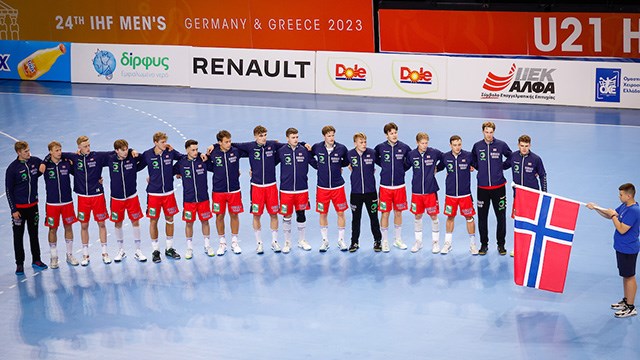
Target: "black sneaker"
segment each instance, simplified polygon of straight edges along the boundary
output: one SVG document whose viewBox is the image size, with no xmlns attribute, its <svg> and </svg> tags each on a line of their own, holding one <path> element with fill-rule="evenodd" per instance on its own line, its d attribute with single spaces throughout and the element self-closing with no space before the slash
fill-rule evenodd
<svg viewBox="0 0 640 360">
<path fill-rule="evenodd" d="M 33 268 L 39 270 L 43 270 L 48 268 L 48 266 L 44 263 L 41 261 L 40 260 L 33 262 L 32 265 Z"/>
<path fill-rule="evenodd" d="M 357 243 L 351 243 L 351 244 L 348 250 L 350 251 L 348 252 L 355 252 L 357 251 L 359 247 L 359 243 L 355 242 Z"/>
<path fill-rule="evenodd" d="M 488 251 L 488 246 L 486 245 L 481 245 L 481 247 L 479 251 L 478 252 L 479 255 L 486 255 Z"/>
<path fill-rule="evenodd" d="M 499 254 L 503 256 L 507 254 L 507 251 L 504 245 L 499 245 L 497 249 L 498 249 Z"/>
<path fill-rule="evenodd" d="M 381 252 L 382 250 L 381 242 L 380 240 L 376 240 L 375 242 L 374 240 L 374 244 L 373 248 L 375 252 Z"/>
<path fill-rule="evenodd" d="M 21 263 L 21 265 L 17 265 L 16 268 L 15 274 L 18 275 L 24 275 L 24 267 Z"/>
<path fill-rule="evenodd" d="M 165 250 L 165 255 L 170 258 L 176 259 L 177 260 L 181 258 L 181 257 L 176 251 L 174 248 L 170 248 Z"/>
<path fill-rule="evenodd" d="M 156 250 L 152 252 L 152 261 L 155 263 L 160 263 L 161 261 L 160 251 Z"/>
</svg>

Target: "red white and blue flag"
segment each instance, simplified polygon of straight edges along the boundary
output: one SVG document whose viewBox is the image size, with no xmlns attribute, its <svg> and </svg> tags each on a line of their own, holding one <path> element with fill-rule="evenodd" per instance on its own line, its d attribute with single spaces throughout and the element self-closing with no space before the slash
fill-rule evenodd
<svg viewBox="0 0 640 360">
<path fill-rule="evenodd" d="M 517 285 L 530 287 L 555 292 L 563 292 L 565 283 L 573 238 L 580 206 L 580 202 L 516 185 L 514 216 L 514 280 Z"/>
</svg>

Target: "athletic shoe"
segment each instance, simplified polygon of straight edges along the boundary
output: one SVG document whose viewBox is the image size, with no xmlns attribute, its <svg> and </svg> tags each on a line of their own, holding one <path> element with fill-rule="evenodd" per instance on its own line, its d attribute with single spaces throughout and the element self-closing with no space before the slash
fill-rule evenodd
<svg viewBox="0 0 640 360">
<path fill-rule="evenodd" d="M 400 239 L 396 239 L 393 244 L 393 246 L 401 250 L 405 250 L 407 249 L 407 245 Z"/>
<path fill-rule="evenodd" d="M 24 275 L 24 266 L 22 265 L 17 265 L 16 268 L 15 274 L 18 275 Z"/>
<path fill-rule="evenodd" d="M 125 250 L 121 248 L 118 252 L 117 255 L 113 258 L 114 262 L 118 263 L 122 261 L 126 256 Z"/>
<path fill-rule="evenodd" d="M 499 245 L 498 248 L 498 250 L 499 254 L 503 256 L 507 254 L 507 250 L 506 249 L 503 245 Z"/>
<path fill-rule="evenodd" d="M 449 253 L 451 251 L 452 247 L 452 243 L 450 242 L 445 241 L 444 245 L 440 251 L 440 254 L 445 255 Z"/>
<path fill-rule="evenodd" d="M 236 254 L 241 254 L 242 251 L 238 243 L 234 241 L 234 242 L 231 243 L 231 248 L 233 253 Z"/>
<path fill-rule="evenodd" d="M 108 254 L 109 253 L 103 253 L 102 255 L 102 259 L 104 264 L 110 264 L 112 261 Z"/>
<path fill-rule="evenodd" d="M 421 240 L 417 240 L 412 247 L 411 250 L 412 253 L 416 253 L 417 252 L 421 250 L 423 246 L 423 242 Z"/>
<path fill-rule="evenodd" d="M 310 251 L 312 249 L 310 245 L 306 240 L 307 239 L 303 239 L 298 242 L 298 247 L 299 247 L 306 251 Z"/>
<path fill-rule="evenodd" d="M 193 249 L 189 248 L 188 248 L 185 253 L 185 259 L 188 260 L 192 259 L 193 257 Z"/>
<path fill-rule="evenodd" d="M 37 270 L 43 270 L 48 268 L 48 266 L 44 263 L 41 261 L 39 260 L 32 263 L 32 267 Z"/>
<path fill-rule="evenodd" d="M 614 313 L 615 317 L 620 318 L 624 318 L 633 316 L 637 315 L 637 309 L 634 307 L 632 310 L 629 306 L 625 306 L 625 308 Z"/>
<path fill-rule="evenodd" d="M 212 247 L 210 246 L 205 246 L 205 248 L 204 249 L 206 254 L 210 257 L 212 257 L 216 255 L 216 254 Z"/>
<path fill-rule="evenodd" d="M 381 250 L 384 252 L 389 252 L 390 250 L 389 244 L 388 241 L 384 240 L 383 239 L 382 244 Z"/>
<path fill-rule="evenodd" d="M 623 298 L 622 300 L 616 303 L 611 304 L 611 309 L 618 310 L 622 310 L 627 306 L 626 299 L 627 298 Z"/>
<path fill-rule="evenodd" d="M 58 269 L 59 265 L 59 262 L 58 257 L 52 257 L 50 263 L 51 270 L 52 269 Z"/>
<path fill-rule="evenodd" d="M 470 243 L 470 253 L 473 255 L 478 255 L 478 250 L 477 246 L 474 241 L 473 243 Z"/>
<path fill-rule="evenodd" d="M 375 241 L 374 242 L 374 247 L 373 245 L 374 252 L 381 252 L 382 250 L 382 248 L 381 241 L 379 240 Z"/>
<path fill-rule="evenodd" d="M 291 248 L 291 242 L 289 241 L 285 241 L 284 247 L 282 248 L 281 252 L 286 254 L 290 252 Z"/>
<path fill-rule="evenodd" d="M 176 251 L 174 248 L 169 248 L 165 250 L 165 255 L 166 257 L 176 259 L 174 260 L 179 260 L 181 257 Z"/>
<path fill-rule="evenodd" d="M 353 252 L 352 253 L 357 251 L 359 247 L 359 243 L 354 243 L 352 242 L 348 250 L 349 252 Z"/>
<path fill-rule="evenodd" d="M 156 250 L 154 250 L 152 254 L 152 261 L 155 263 L 160 263 L 161 261 L 160 251 Z"/>
<path fill-rule="evenodd" d="M 146 262 L 147 260 L 147 258 L 145 257 L 140 249 L 137 249 L 134 254 L 134 259 L 140 262 Z"/>
<path fill-rule="evenodd" d="M 322 243 L 319 249 L 319 252 L 325 252 L 329 249 L 330 245 L 328 241 L 329 240 L 322 240 Z"/>
<path fill-rule="evenodd" d="M 510 253 L 510 257 L 514 257 L 514 251 L 512 251 L 514 250 L 510 251 L 509 255 Z"/>
<path fill-rule="evenodd" d="M 223 256 L 226 252 L 227 247 L 226 243 L 220 243 L 220 244 L 216 253 L 217 253 L 218 256 Z"/>
<path fill-rule="evenodd" d="M 435 254 L 440 253 L 440 250 L 439 241 L 433 241 L 432 244 L 432 253 Z"/>
<path fill-rule="evenodd" d="M 261 242 L 257 244 L 256 253 L 259 254 L 264 254 L 263 245 L 263 243 Z"/>
<path fill-rule="evenodd" d="M 342 251 L 347 251 L 349 248 L 344 241 L 345 240 L 340 239 L 338 242 L 338 246 L 341 252 Z"/>
<path fill-rule="evenodd" d="M 481 247 L 479 251 L 478 252 L 479 255 L 486 255 L 488 251 L 488 246 L 486 245 L 481 245 Z"/>
<path fill-rule="evenodd" d="M 81 266 L 88 266 L 90 262 L 90 259 L 88 255 L 83 255 L 82 259 L 80 263 Z"/>
<path fill-rule="evenodd" d="M 79 264 L 79 263 L 75 257 L 71 254 L 67 254 L 66 257 L 66 262 L 71 265 L 74 266 L 78 266 Z"/>
<path fill-rule="evenodd" d="M 273 253 L 278 253 L 282 251 L 278 242 L 276 241 L 272 241 L 271 245 L 271 249 L 275 252 Z"/>
</svg>

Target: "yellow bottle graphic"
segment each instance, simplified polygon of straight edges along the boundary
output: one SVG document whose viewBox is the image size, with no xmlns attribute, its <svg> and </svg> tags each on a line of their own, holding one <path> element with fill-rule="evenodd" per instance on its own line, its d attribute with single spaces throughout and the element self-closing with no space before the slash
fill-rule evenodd
<svg viewBox="0 0 640 360">
<path fill-rule="evenodd" d="M 42 49 L 35 52 L 24 59 L 18 64 L 18 71 L 19 75 L 22 80 L 35 80 L 46 73 L 53 65 L 60 56 L 66 53 L 66 48 L 61 42 L 58 46 L 46 49 Z"/>
</svg>

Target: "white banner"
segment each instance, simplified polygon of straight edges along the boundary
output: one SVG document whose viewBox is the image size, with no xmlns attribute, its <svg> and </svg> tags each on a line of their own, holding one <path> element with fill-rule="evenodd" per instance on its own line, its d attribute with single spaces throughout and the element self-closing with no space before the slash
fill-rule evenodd
<svg viewBox="0 0 640 360">
<path fill-rule="evenodd" d="M 447 58 L 438 56 L 362 53 L 326 52 L 317 52 L 316 93 L 390 97 L 401 97 L 435 99 L 445 99 L 446 93 L 446 78 Z"/>
<path fill-rule="evenodd" d="M 292 92 L 315 93 L 315 51 L 305 51 L 215 48 L 204 48 L 192 47 L 189 67 L 191 87 L 200 88 Z"/>
<path fill-rule="evenodd" d="M 188 69 L 188 59 L 189 47 L 175 46 L 131 45 L 105 44 L 82 44 L 72 43 L 71 76 L 71 82 L 129 84 L 184 86 L 189 86 Z"/>
</svg>

